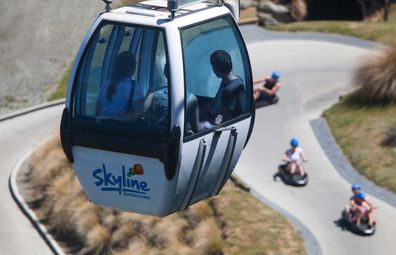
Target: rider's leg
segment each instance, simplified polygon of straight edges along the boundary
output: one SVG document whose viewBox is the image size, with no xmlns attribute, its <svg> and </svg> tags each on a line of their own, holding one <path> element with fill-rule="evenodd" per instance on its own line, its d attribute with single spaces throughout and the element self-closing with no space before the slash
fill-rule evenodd
<svg viewBox="0 0 396 255">
<path fill-rule="evenodd" d="M 253 92 L 253 96 L 255 101 L 257 101 L 259 98 L 261 94 L 261 92 L 259 88 L 258 87 L 254 87 Z"/>
<path fill-rule="evenodd" d="M 301 165 L 303 164 L 298 164 L 297 166 L 299 173 L 300 171 L 301 176 L 305 176 L 305 171 L 303 166 Z"/>
<path fill-rule="evenodd" d="M 350 211 L 350 207 L 348 203 L 346 206 L 345 204 L 345 210 L 349 215 Z"/>
<path fill-rule="evenodd" d="M 373 226 L 374 222 L 374 220 L 372 211 L 369 211 L 368 214 L 369 225 L 372 226 Z"/>
<path fill-rule="evenodd" d="M 292 163 L 288 164 L 290 165 L 290 173 L 293 174 L 296 172 L 296 167 L 297 169 L 296 163 Z"/>
<path fill-rule="evenodd" d="M 358 208 L 355 213 L 356 217 L 356 224 L 359 225 L 361 224 L 361 220 L 362 216 L 361 212 Z"/>
</svg>

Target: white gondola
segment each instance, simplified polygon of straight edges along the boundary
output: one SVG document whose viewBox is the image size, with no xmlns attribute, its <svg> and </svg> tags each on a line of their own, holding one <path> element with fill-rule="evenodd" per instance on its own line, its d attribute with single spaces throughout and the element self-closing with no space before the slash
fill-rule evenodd
<svg viewBox="0 0 396 255">
<path fill-rule="evenodd" d="M 97 205 L 151 215 L 165 216 L 173 212 L 186 209 L 189 205 L 211 196 L 217 195 L 233 171 L 253 128 L 254 112 L 251 69 L 246 47 L 234 17 L 228 8 L 221 4 L 179 1 L 156 1 L 143 2 L 110 11 L 109 1 L 105 12 L 98 17 L 89 30 L 76 57 L 69 82 L 65 107 L 61 123 L 61 138 L 64 151 L 75 170 L 81 184 L 89 199 Z M 227 53 L 233 62 L 229 80 L 239 77 L 242 82 L 233 87 L 227 84 L 220 89 L 221 80 L 211 64 L 211 54 L 220 50 Z M 216 57 L 218 64 L 223 55 Z"/>
</svg>

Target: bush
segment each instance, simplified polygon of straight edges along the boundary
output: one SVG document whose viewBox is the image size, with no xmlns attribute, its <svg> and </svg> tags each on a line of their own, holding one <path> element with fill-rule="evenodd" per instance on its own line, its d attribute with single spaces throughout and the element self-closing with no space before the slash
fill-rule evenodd
<svg viewBox="0 0 396 255">
<path fill-rule="evenodd" d="M 392 127 L 388 129 L 388 130 L 385 134 L 385 136 L 381 142 L 381 145 L 385 147 L 396 147 L 396 127 Z"/>
<path fill-rule="evenodd" d="M 396 103 L 396 42 L 383 50 L 379 53 L 369 57 L 360 65 L 355 74 L 355 83 L 360 87 L 357 92 L 357 97 L 362 103 L 369 104 L 373 104 Z"/>
</svg>

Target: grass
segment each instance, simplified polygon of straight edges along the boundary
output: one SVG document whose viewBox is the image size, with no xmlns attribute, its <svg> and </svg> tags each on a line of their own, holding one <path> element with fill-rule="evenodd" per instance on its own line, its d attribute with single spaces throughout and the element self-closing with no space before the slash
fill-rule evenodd
<svg viewBox="0 0 396 255">
<path fill-rule="evenodd" d="M 366 106 L 358 102 L 356 93 L 347 96 L 341 101 L 326 111 L 324 115 L 328 121 L 330 127 L 337 142 L 346 156 L 357 170 L 365 176 L 381 186 L 385 187 L 391 191 L 396 192 L 396 148 L 391 146 L 385 146 L 384 143 L 387 139 L 395 139 L 390 130 L 396 127 L 396 104 L 387 104 L 372 106 Z"/>
<path fill-rule="evenodd" d="M 67 90 L 68 82 L 70 75 L 71 67 L 69 67 L 66 72 L 58 83 L 57 88 L 51 95 L 48 99 L 48 101 L 51 101 L 63 98 L 65 98 Z"/>
<path fill-rule="evenodd" d="M 306 254 L 303 240 L 300 234 L 282 217 L 271 209 L 261 203 L 245 191 L 229 181 L 219 196 L 199 202 L 183 212 L 175 213 L 164 218 L 159 218 L 98 207 L 87 200 L 74 173 L 63 154 L 60 144 L 59 138 L 54 138 L 35 152 L 30 161 L 29 169 L 20 179 L 19 183 L 25 191 L 25 198 L 40 220 L 46 225 L 50 232 L 62 246 L 67 254 L 113 254 L 117 255 L 132 254 L 161 254 L 202 255 L 229 254 L 233 255 L 246 254 Z"/>
<path fill-rule="evenodd" d="M 268 29 L 276 31 L 283 31 L 296 32 L 303 31 L 318 32 L 340 34 L 358 37 L 362 39 L 380 42 L 383 43 L 388 43 L 393 40 L 396 33 L 396 4 L 393 4 L 390 10 L 388 22 L 378 21 L 379 22 L 369 21 L 360 22 L 344 21 L 305 21 L 269 26 Z"/>
</svg>

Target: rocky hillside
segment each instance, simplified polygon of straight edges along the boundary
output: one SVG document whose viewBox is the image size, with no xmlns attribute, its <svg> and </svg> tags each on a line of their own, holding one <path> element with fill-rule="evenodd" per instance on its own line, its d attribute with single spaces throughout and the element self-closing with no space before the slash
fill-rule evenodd
<svg viewBox="0 0 396 255">
<path fill-rule="evenodd" d="M 265 26 L 269 25 L 273 25 L 281 23 L 287 23 L 295 21 L 301 21 L 306 17 L 307 13 L 307 9 L 306 0 L 241 0 L 241 9 L 252 8 L 257 8 L 258 16 L 260 24 Z"/>
<path fill-rule="evenodd" d="M 300 0 L 241 0 L 241 5 L 242 9 L 251 8 L 256 8 L 260 24 L 265 26 L 304 20 L 355 20 L 372 19 L 377 16 L 381 16 L 384 5 L 384 0 Z"/>
<path fill-rule="evenodd" d="M 0 55 L 0 115 L 21 108 L 45 102 L 47 97 L 55 88 L 57 82 L 62 76 L 72 60 L 90 24 L 103 7 L 103 3 L 98 0 L 92 1 L 70 0 L 66 1 L 54 0 L 31 1 L 27 0 L 19 0 L 17 1 L 0 1 Z"/>
</svg>

